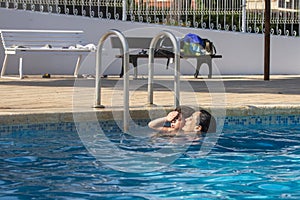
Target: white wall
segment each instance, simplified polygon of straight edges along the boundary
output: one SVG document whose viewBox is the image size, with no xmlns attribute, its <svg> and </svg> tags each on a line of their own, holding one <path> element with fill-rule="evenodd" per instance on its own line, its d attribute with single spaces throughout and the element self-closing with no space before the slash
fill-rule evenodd
<svg viewBox="0 0 300 200">
<path fill-rule="evenodd" d="M 153 36 L 162 30 L 171 30 L 176 35 L 180 37 L 187 33 L 192 32 L 197 34 L 204 38 L 208 38 L 215 43 L 218 53 L 223 55 L 223 59 L 215 59 L 214 64 L 214 68 L 218 68 L 221 74 L 264 74 L 263 48 L 264 46 L 264 35 L 244 33 L 220 31 L 214 31 L 190 28 L 185 28 L 139 23 L 126 22 L 77 16 L 69 16 L 8 9 L 0 8 L 0 29 L 36 29 L 85 30 L 87 42 L 97 44 L 102 35 L 106 33 L 109 29 L 117 29 L 123 32 L 127 36 Z M 271 36 L 271 74 L 300 74 L 300 38 Z M 68 59 L 58 56 L 27 56 L 23 59 L 24 65 L 24 74 L 39 74 L 43 73 L 60 74 L 72 74 L 73 72 L 76 59 L 72 58 Z M 107 69 L 106 73 L 113 74 L 118 74 L 120 69 L 120 61 L 114 58 L 114 51 L 110 50 L 108 44 L 104 43 L 107 50 L 103 56 L 106 60 L 105 65 L 111 63 L 110 67 Z M 94 69 L 94 55 L 90 55 L 83 64 L 82 73 L 93 73 Z M 189 63 L 183 61 L 181 68 L 183 74 L 193 74 L 194 70 Z M 13 73 L 17 73 L 17 60 L 9 60 L 8 72 Z M 2 63 L 4 56 L 3 47 L 0 45 L 0 63 Z M 164 61 L 161 61 L 163 66 L 158 71 L 165 73 Z M 207 73 L 205 67 L 202 72 Z M 141 67 L 140 72 L 145 71 Z"/>
</svg>

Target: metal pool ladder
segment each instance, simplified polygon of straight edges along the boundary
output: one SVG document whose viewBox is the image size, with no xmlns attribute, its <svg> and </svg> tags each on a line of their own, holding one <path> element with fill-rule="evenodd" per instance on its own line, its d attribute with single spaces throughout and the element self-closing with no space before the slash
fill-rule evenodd
<svg viewBox="0 0 300 200">
<path fill-rule="evenodd" d="M 124 74 L 123 78 L 124 82 L 123 89 L 124 96 L 123 103 L 124 107 L 123 116 L 123 123 L 124 132 L 128 132 L 129 128 L 129 66 L 129 48 L 128 43 L 124 35 L 118 30 L 112 29 L 105 34 L 101 37 L 97 46 L 96 63 L 96 77 L 95 90 L 96 96 L 94 108 L 105 108 L 101 103 L 102 71 L 102 65 L 101 67 L 102 59 L 102 48 L 106 39 L 110 36 L 113 35 L 117 36 L 120 40 L 122 45 L 123 51 Z M 157 43 L 161 38 L 168 37 L 171 41 L 173 45 L 173 49 L 175 64 L 174 79 L 174 88 L 175 92 L 174 97 L 174 107 L 178 107 L 180 103 L 180 48 L 179 43 L 174 35 L 169 31 L 164 30 L 154 37 L 151 41 L 149 49 L 148 82 L 148 103 L 150 106 L 153 105 L 153 85 L 154 63 L 154 53 L 155 47 Z"/>
</svg>

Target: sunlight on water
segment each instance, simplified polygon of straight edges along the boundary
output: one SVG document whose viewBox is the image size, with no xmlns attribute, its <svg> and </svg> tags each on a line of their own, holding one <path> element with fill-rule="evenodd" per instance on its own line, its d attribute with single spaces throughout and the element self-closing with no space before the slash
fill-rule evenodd
<svg viewBox="0 0 300 200">
<path fill-rule="evenodd" d="M 300 131 L 299 127 L 278 126 L 239 127 L 226 127 L 214 148 L 207 156 L 199 156 L 199 150 L 204 141 L 199 139 L 191 144 L 183 154 L 177 155 L 177 159 L 168 166 L 152 172 L 127 173 L 114 170 L 93 157 L 82 144 L 77 133 L 69 132 L 39 131 L 17 132 L 1 135 L 0 142 L 1 149 L 0 158 L 1 170 L 0 177 L 0 199 L 136 199 L 242 199 L 300 199 Z M 151 152 L 153 157 L 148 159 L 162 158 L 157 153 L 164 154 L 165 159 L 172 155 L 172 148 L 181 146 L 173 142 L 175 138 L 136 138 L 132 136 L 127 136 L 122 133 L 109 133 L 108 137 L 116 147 L 128 153 L 142 154 L 146 152 Z M 107 160 L 121 164 L 125 167 L 134 165 L 138 169 L 144 167 L 145 163 L 131 157 L 126 160 L 126 155 L 121 159 L 112 154 L 108 149 L 104 149 Z"/>
</svg>

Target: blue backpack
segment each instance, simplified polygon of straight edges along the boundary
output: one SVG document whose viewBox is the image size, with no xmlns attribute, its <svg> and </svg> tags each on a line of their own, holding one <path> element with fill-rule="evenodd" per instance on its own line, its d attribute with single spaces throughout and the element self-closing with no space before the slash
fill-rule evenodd
<svg viewBox="0 0 300 200">
<path fill-rule="evenodd" d="M 183 43 L 183 51 L 185 55 L 201 55 L 205 54 L 205 42 L 201 37 L 197 35 L 192 33 L 188 33 L 183 39 L 182 41 Z"/>
</svg>

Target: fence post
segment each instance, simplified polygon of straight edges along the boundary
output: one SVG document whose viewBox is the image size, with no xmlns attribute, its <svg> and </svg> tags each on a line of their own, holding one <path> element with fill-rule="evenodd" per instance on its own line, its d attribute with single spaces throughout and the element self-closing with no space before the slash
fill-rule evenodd
<svg viewBox="0 0 300 200">
<path fill-rule="evenodd" d="M 265 35 L 264 52 L 264 80 L 269 80 L 270 78 L 270 7 L 271 5 L 270 0 L 265 0 Z"/>
<path fill-rule="evenodd" d="M 246 32 L 247 28 L 246 30 L 246 19 L 247 21 L 246 16 L 246 12 L 247 0 L 243 0 L 242 7 L 242 32 Z"/>
<path fill-rule="evenodd" d="M 126 0 L 122 0 L 122 21 L 126 21 L 127 19 L 127 11 L 126 13 L 127 7 L 127 1 Z"/>
</svg>

